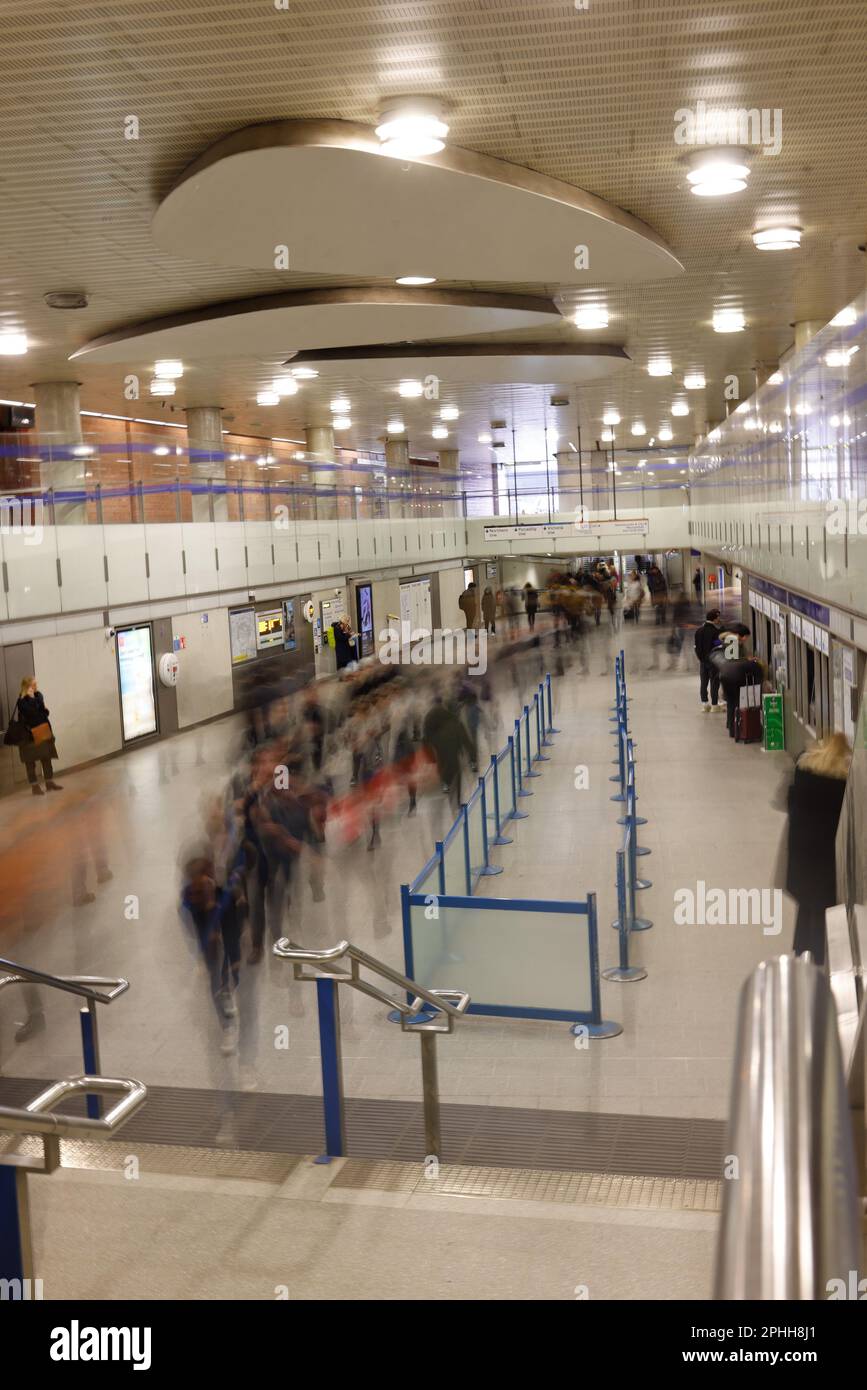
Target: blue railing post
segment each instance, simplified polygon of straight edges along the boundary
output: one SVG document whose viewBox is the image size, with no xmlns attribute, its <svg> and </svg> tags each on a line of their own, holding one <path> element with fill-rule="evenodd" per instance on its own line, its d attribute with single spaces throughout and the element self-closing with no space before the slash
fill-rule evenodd
<svg viewBox="0 0 867 1390">
<path fill-rule="evenodd" d="M 494 876 L 503 872 L 503 865 L 491 865 L 489 854 L 489 845 L 487 825 L 487 795 L 484 778 L 479 779 L 484 846 L 484 864 L 480 873 L 486 876 Z M 499 843 L 498 839 L 493 843 Z"/>
<path fill-rule="evenodd" d="M 526 747 L 526 766 L 524 770 L 524 777 L 529 778 L 539 777 L 541 774 L 532 768 L 531 744 L 530 733 L 530 715 L 529 706 L 525 705 L 523 714 L 524 724 L 524 740 Z"/>
<path fill-rule="evenodd" d="M 0 1165 L 0 1279 L 23 1281 L 25 1277 L 21 1222 L 21 1214 L 19 1208 L 19 1184 L 27 1181 L 25 1174 L 14 1166 Z"/>
<path fill-rule="evenodd" d="M 89 1006 L 85 1006 L 80 1009 L 80 1023 L 84 1074 L 90 1076 L 99 1075 L 98 1047 L 96 1033 L 96 1020 Z M 88 1117 L 92 1119 L 100 1119 L 100 1101 L 96 1095 L 86 1094 L 86 1109 Z"/>
<path fill-rule="evenodd" d="M 629 967 L 628 950 L 629 932 L 632 925 L 626 881 L 626 853 L 622 849 L 616 851 L 616 867 L 618 916 L 612 924 L 619 932 L 619 965 L 602 971 L 603 978 L 614 981 L 625 982 L 635 982 L 647 977 L 647 972 L 642 967 Z"/>
<path fill-rule="evenodd" d="M 580 1029 L 585 1029 L 591 1039 L 602 1039 L 619 1035 L 623 1030 L 619 1023 L 602 1020 L 601 1009 L 600 976 L 599 971 L 597 917 L 595 893 L 587 893 L 588 934 L 590 953 L 590 970 L 592 1009 L 592 1017 L 589 1023 L 574 1026 L 571 1031 L 575 1033 Z"/>
<path fill-rule="evenodd" d="M 544 745 L 544 727 L 539 695 L 538 690 L 535 695 L 533 704 L 535 723 L 537 752 L 534 756 L 534 762 L 541 761 L 549 761 L 548 756 L 541 751 Z"/>
<path fill-rule="evenodd" d="M 324 1121 L 327 1158 L 344 1156 L 346 1150 L 342 1065 L 339 1012 L 338 982 L 319 977 L 316 981 L 323 1094 Z"/>
<path fill-rule="evenodd" d="M 515 753 L 515 765 L 517 769 L 517 797 L 528 797 L 533 795 L 532 791 L 524 786 L 523 749 L 523 742 L 521 728 L 521 720 L 517 719 L 515 723 L 514 747 Z"/>
<path fill-rule="evenodd" d="M 494 845 L 500 846 L 510 844 L 512 840 L 504 836 L 503 831 L 507 817 L 503 816 L 500 802 L 499 779 L 498 771 L 500 755 L 491 755 L 491 764 L 493 771 L 492 777 L 494 796 L 494 818 L 497 833 L 493 841 Z"/>
<path fill-rule="evenodd" d="M 553 736 L 561 731 L 553 726 L 552 681 L 551 674 L 547 672 L 546 676 L 547 698 L 548 722 L 547 733 Z"/>
<path fill-rule="evenodd" d="M 515 721 L 515 736 L 510 736 L 508 740 L 510 759 L 510 766 L 512 793 L 512 807 L 509 815 L 509 819 L 520 819 L 528 817 L 528 813 L 519 809 L 517 803 L 518 797 L 522 795 L 533 795 L 530 791 L 522 792 L 520 781 L 520 760 L 519 727 L 518 721 Z"/>
</svg>

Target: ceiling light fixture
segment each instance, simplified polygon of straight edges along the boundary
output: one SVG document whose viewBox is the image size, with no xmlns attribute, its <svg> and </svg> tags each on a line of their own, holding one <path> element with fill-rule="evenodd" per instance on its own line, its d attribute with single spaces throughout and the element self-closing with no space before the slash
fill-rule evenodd
<svg viewBox="0 0 867 1390">
<path fill-rule="evenodd" d="M 271 388 L 281 397 L 294 396 L 300 389 L 297 381 L 290 375 L 286 375 L 275 379 Z"/>
<path fill-rule="evenodd" d="M 351 402 L 346 397 L 336 397 L 330 401 L 330 409 L 334 414 L 345 415 L 351 409 Z"/>
<path fill-rule="evenodd" d="M 611 429 L 604 429 L 600 435 L 601 442 L 610 443 L 614 441 L 615 437 L 614 431 Z"/>
<path fill-rule="evenodd" d="M 176 379 L 182 377 L 184 372 L 184 366 L 182 361 L 175 359 L 163 359 L 155 362 L 154 369 L 154 373 L 155 377 L 165 379 Z"/>
<path fill-rule="evenodd" d="M 319 374 L 318 370 L 310 367 L 300 366 L 291 369 L 291 375 L 299 380 L 307 380 L 317 378 Z"/>
<path fill-rule="evenodd" d="M 161 397 L 175 394 L 176 388 L 175 381 L 168 379 L 155 377 L 150 381 L 149 391 L 152 396 Z"/>
<path fill-rule="evenodd" d="M 574 314 L 573 321 L 576 327 L 582 330 L 598 330 L 607 328 L 609 324 L 609 315 L 607 309 L 599 305 L 580 306 Z"/>
<path fill-rule="evenodd" d="M 746 323 L 744 313 L 738 309 L 724 308 L 714 311 L 712 323 L 714 331 L 718 333 L 731 333 L 743 331 Z"/>
<path fill-rule="evenodd" d="M 696 151 L 690 158 L 687 176 L 693 194 L 705 197 L 726 196 L 744 189 L 750 172 L 744 151 L 737 148 L 713 148 Z"/>
<path fill-rule="evenodd" d="M 448 438 L 449 433 L 448 429 L 443 426 L 435 426 L 431 432 L 434 439 L 443 439 Z"/>
<path fill-rule="evenodd" d="M 26 334 L 11 332 L 1 332 L 0 337 L 0 355 L 24 355 L 28 350 L 28 340 Z"/>
<path fill-rule="evenodd" d="M 483 433 L 478 436 L 478 442 L 482 444 L 489 445 L 492 443 L 492 436 L 487 433 Z"/>
<path fill-rule="evenodd" d="M 632 423 L 631 428 L 631 432 L 633 436 L 643 436 L 646 432 L 646 427 L 643 421 L 637 420 Z"/>
<path fill-rule="evenodd" d="M 671 427 L 667 425 L 664 425 L 659 428 L 658 437 L 661 441 L 668 442 L 673 439 L 673 433 Z"/>
<path fill-rule="evenodd" d="M 382 112 L 376 134 L 381 143 L 381 152 L 390 156 L 406 159 L 420 158 L 437 153 L 443 149 L 449 126 L 442 118 L 442 105 L 437 99 L 428 97 L 413 97 L 396 102 Z"/>
<path fill-rule="evenodd" d="M 417 398 L 422 396 L 424 389 L 423 382 L 415 380 L 404 380 L 399 383 L 398 390 L 399 395 L 403 398 Z"/>
<path fill-rule="evenodd" d="M 347 415 L 339 414 L 334 416 L 332 423 L 333 429 L 339 431 L 345 430 L 350 428 L 352 423 L 351 418 Z"/>
<path fill-rule="evenodd" d="M 265 390 L 257 393 L 256 400 L 257 404 L 261 406 L 273 406 L 278 404 L 280 399 L 278 393 L 272 390 Z"/>
<path fill-rule="evenodd" d="M 776 250 L 795 249 L 800 246 L 802 233 L 800 228 L 788 226 L 772 227 L 754 231 L 751 236 L 755 247 L 760 250 Z"/>
<path fill-rule="evenodd" d="M 686 390 L 698 390 L 706 388 L 706 376 L 701 372 L 688 373 L 684 377 L 684 386 Z"/>
<path fill-rule="evenodd" d="M 679 417 L 686 417 L 690 412 L 690 408 L 688 402 L 681 400 L 677 400 L 672 403 L 671 410 L 672 416 Z"/>
<path fill-rule="evenodd" d="M 455 406 L 444 406 L 440 411 L 440 418 L 443 420 L 454 420 L 458 419 L 460 414 L 459 409 Z"/>
<path fill-rule="evenodd" d="M 671 375 L 672 371 L 671 359 L 665 357 L 661 357 L 651 360 L 647 365 L 647 370 L 648 374 L 654 377 L 663 377 Z"/>
<path fill-rule="evenodd" d="M 386 427 L 388 434 L 392 435 L 397 434 L 402 434 L 405 430 L 405 425 L 403 421 L 399 419 L 394 419 L 389 421 L 388 420 Z"/>
<path fill-rule="evenodd" d="M 605 410 L 602 417 L 603 424 L 607 426 L 615 426 L 621 423 L 621 417 L 619 413 L 616 409 L 611 408 Z"/>
<path fill-rule="evenodd" d="M 420 276 L 409 275 L 396 278 L 395 284 L 412 287 L 423 286 L 436 283 L 436 277 Z"/>
</svg>

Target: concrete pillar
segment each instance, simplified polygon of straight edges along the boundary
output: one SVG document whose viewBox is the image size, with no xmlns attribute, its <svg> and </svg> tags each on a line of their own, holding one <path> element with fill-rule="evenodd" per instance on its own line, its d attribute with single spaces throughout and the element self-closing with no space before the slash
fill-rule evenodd
<svg viewBox="0 0 867 1390">
<path fill-rule="evenodd" d="M 212 482 L 226 484 L 225 455 L 222 432 L 222 407 L 190 407 L 185 410 L 187 427 L 191 477 L 194 482 Z M 192 521 L 208 521 L 211 517 L 210 497 L 205 493 L 192 495 Z M 213 516 L 216 521 L 228 520 L 228 507 L 225 493 L 213 496 Z"/>
<path fill-rule="evenodd" d="M 335 452 L 334 433 L 331 425 L 313 425 L 305 427 L 306 451 L 309 457 L 331 461 L 335 460 Z"/>
<path fill-rule="evenodd" d="M 822 320 L 805 320 L 799 322 L 794 325 L 795 335 L 795 350 L 799 351 L 806 346 L 809 342 L 825 325 Z"/>
<path fill-rule="evenodd" d="M 66 489 L 80 490 L 85 487 L 86 458 L 72 452 L 83 444 L 80 408 L 79 383 L 68 381 L 32 383 L 36 410 L 35 421 L 41 458 L 40 485 L 61 492 Z M 87 524 L 86 503 L 61 503 L 55 503 L 54 512 L 55 524 Z"/>
<path fill-rule="evenodd" d="M 387 438 L 385 444 L 385 455 L 386 463 L 389 468 L 409 469 L 409 448 L 407 440 Z"/>
</svg>

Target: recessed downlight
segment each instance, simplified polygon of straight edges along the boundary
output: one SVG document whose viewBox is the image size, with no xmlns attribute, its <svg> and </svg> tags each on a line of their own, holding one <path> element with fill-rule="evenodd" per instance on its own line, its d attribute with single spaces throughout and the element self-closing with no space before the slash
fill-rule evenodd
<svg viewBox="0 0 867 1390">
<path fill-rule="evenodd" d="M 670 442 L 673 438 L 673 433 L 671 427 L 668 425 L 661 425 L 657 434 L 659 439 L 664 442 Z"/>
<path fill-rule="evenodd" d="M 402 419 L 396 418 L 388 421 L 386 425 L 386 430 L 389 435 L 394 435 L 403 433 L 405 430 L 405 425 Z"/>
<path fill-rule="evenodd" d="M 257 393 L 256 400 L 257 404 L 261 406 L 273 406 L 278 404 L 280 399 L 278 393 L 272 390 L 264 390 Z"/>
<path fill-rule="evenodd" d="M 184 373 L 184 365 L 182 361 L 177 359 L 163 359 L 155 362 L 154 367 L 154 374 L 156 378 L 165 379 L 177 379 L 182 377 Z"/>
<path fill-rule="evenodd" d="M 742 311 L 737 309 L 725 308 L 714 311 L 712 323 L 714 331 L 721 334 L 743 331 L 746 325 L 745 317 Z"/>
<path fill-rule="evenodd" d="M 684 377 L 684 386 L 686 390 L 698 390 L 706 388 L 706 376 L 701 372 L 687 373 Z"/>
<path fill-rule="evenodd" d="M 403 398 L 409 399 L 421 397 L 424 391 L 424 387 L 422 381 L 412 380 L 404 380 L 399 383 L 398 390 L 398 394 Z"/>
<path fill-rule="evenodd" d="M 438 152 L 443 149 L 449 126 L 442 118 L 442 105 L 437 99 L 428 97 L 412 97 L 397 101 L 383 111 L 375 132 L 381 143 L 381 153 L 404 159 L 421 158 Z"/>
<path fill-rule="evenodd" d="M 460 414 L 458 407 L 452 405 L 448 405 L 441 408 L 440 413 L 440 419 L 447 421 L 452 421 L 458 419 Z"/>
<path fill-rule="evenodd" d="M 601 442 L 610 443 L 614 441 L 615 435 L 613 430 L 609 428 L 602 431 L 600 437 Z"/>
<path fill-rule="evenodd" d="M 672 403 L 671 410 L 672 416 L 679 417 L 684 417 L 690 414 L 690 407 L 687 401 L 681 400 L 677 400 Z"/>
<path fill-rule="evenodd" d="M 617 426 L 621 421 L 621 417 L 619 413 L 616 409 L 610 408 L 604 411 L 602 418 L 603 424 L 607 426 Z"/>
<path fill-rule="evenodd" d="M 342 431 L 350 428 L 352 424 L 351 418 L 347 415 L 341 414 L 336 414 L 332 421 L 332 428 L 337 431 Z"/>
<path fill-rule="evenodd" d="M 396 278 L 395 284 L 412 287 L 423 286 L 436 283 L 436 277 L 408 275 Z"/>
<path fill-rule="evenodd" d="M 447 428 L 443 426 L 435 426 L 431 432 L 433 438 L 438 439 L 443 439 L 448 438 L 449 432 Z"/>
<path fill-rule="evenodd" d="M 582 330 L 599 330 L 607 328 L 609 324 L 609 315 L 607 309 L 600 305 L 587 305 L 578 308 L 573 317 L 573 321 L 576 327 Z"/>
<path fill-rule="evenodd" d="M 710 148 L 697 151 L 690 157 L 687 177 L 693 194 L 704 197 L 715 197 L 726 196 L 744 189 L 750 173 L 750 169 L 743 151 L 736 148 Z"/>
<path fill-rule="evenodd" d="M 293 396 L 299 392 L 299 387 L 298 383 L 292 375 L 286 375 L 275 379 L 272 385 L 272 389 L 281 397 Z"/>
<path fill-rule="evenodd" d="M 650 376 L 657 377 L 663 377 L 671 375 L 672 371 L 672 364 L 670 359 L 666 357 L 657 357 L 648 362 L 647 367 L 647 371 Z"/>
<path fill-rule="evenodd" d="M 299 380 L 310 380 L 319 377 L 319 371 L 310 367 L 302 366 L 291 368 L 291 375 Z"/>
<path fill-rule="evenodd" d="M 641 420 L 635 420 L 631 426 L 631 434 L 636 437 L 646 435 L 646 428 L 645 423 Z"/>
<path fill-rule="evenodd" d="M 781 226 L 762 229 L 753 232 L 752 239 L 756 249 L 770 251 L 777 250 L 796 249 L 800 246 L 802 233 L 800 228 L 789 226 Z"/>
<path fill-rule="evenodd" d="M 28 350 L 28 340 L 26 334 L 14 332 L 1 332 L 0 337 L 0 355 L 24 355 Z"/>
<path fill-rule="evenodd" d="M 176 390 L 176 385 L 174 380 L 156 377 L 151 380 L 149 388 L 149 392 L 152 396 L 163 397 L 175 394 Z"/>
<path fill-rule="evenodd" d="M 339 415 L 347 415 L 351 407 L 351 403 L 348 398 L 342 397 L 337 397 L 331 400 L 329 407 L 332 413 Z"/>
</svg>

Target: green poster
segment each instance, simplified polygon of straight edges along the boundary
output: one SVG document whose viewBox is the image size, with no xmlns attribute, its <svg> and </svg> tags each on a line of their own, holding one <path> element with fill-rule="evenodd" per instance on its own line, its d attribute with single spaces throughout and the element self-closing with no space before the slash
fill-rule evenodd
<svg viewBox="0 0 867 1390">
<path fill-rule="evenodd" d="M 763 746 L 766 751 L 783 751 L 785 746 L 783 699 L 782 694 L 764 694 L 763 699 Z"/>
</svg>

